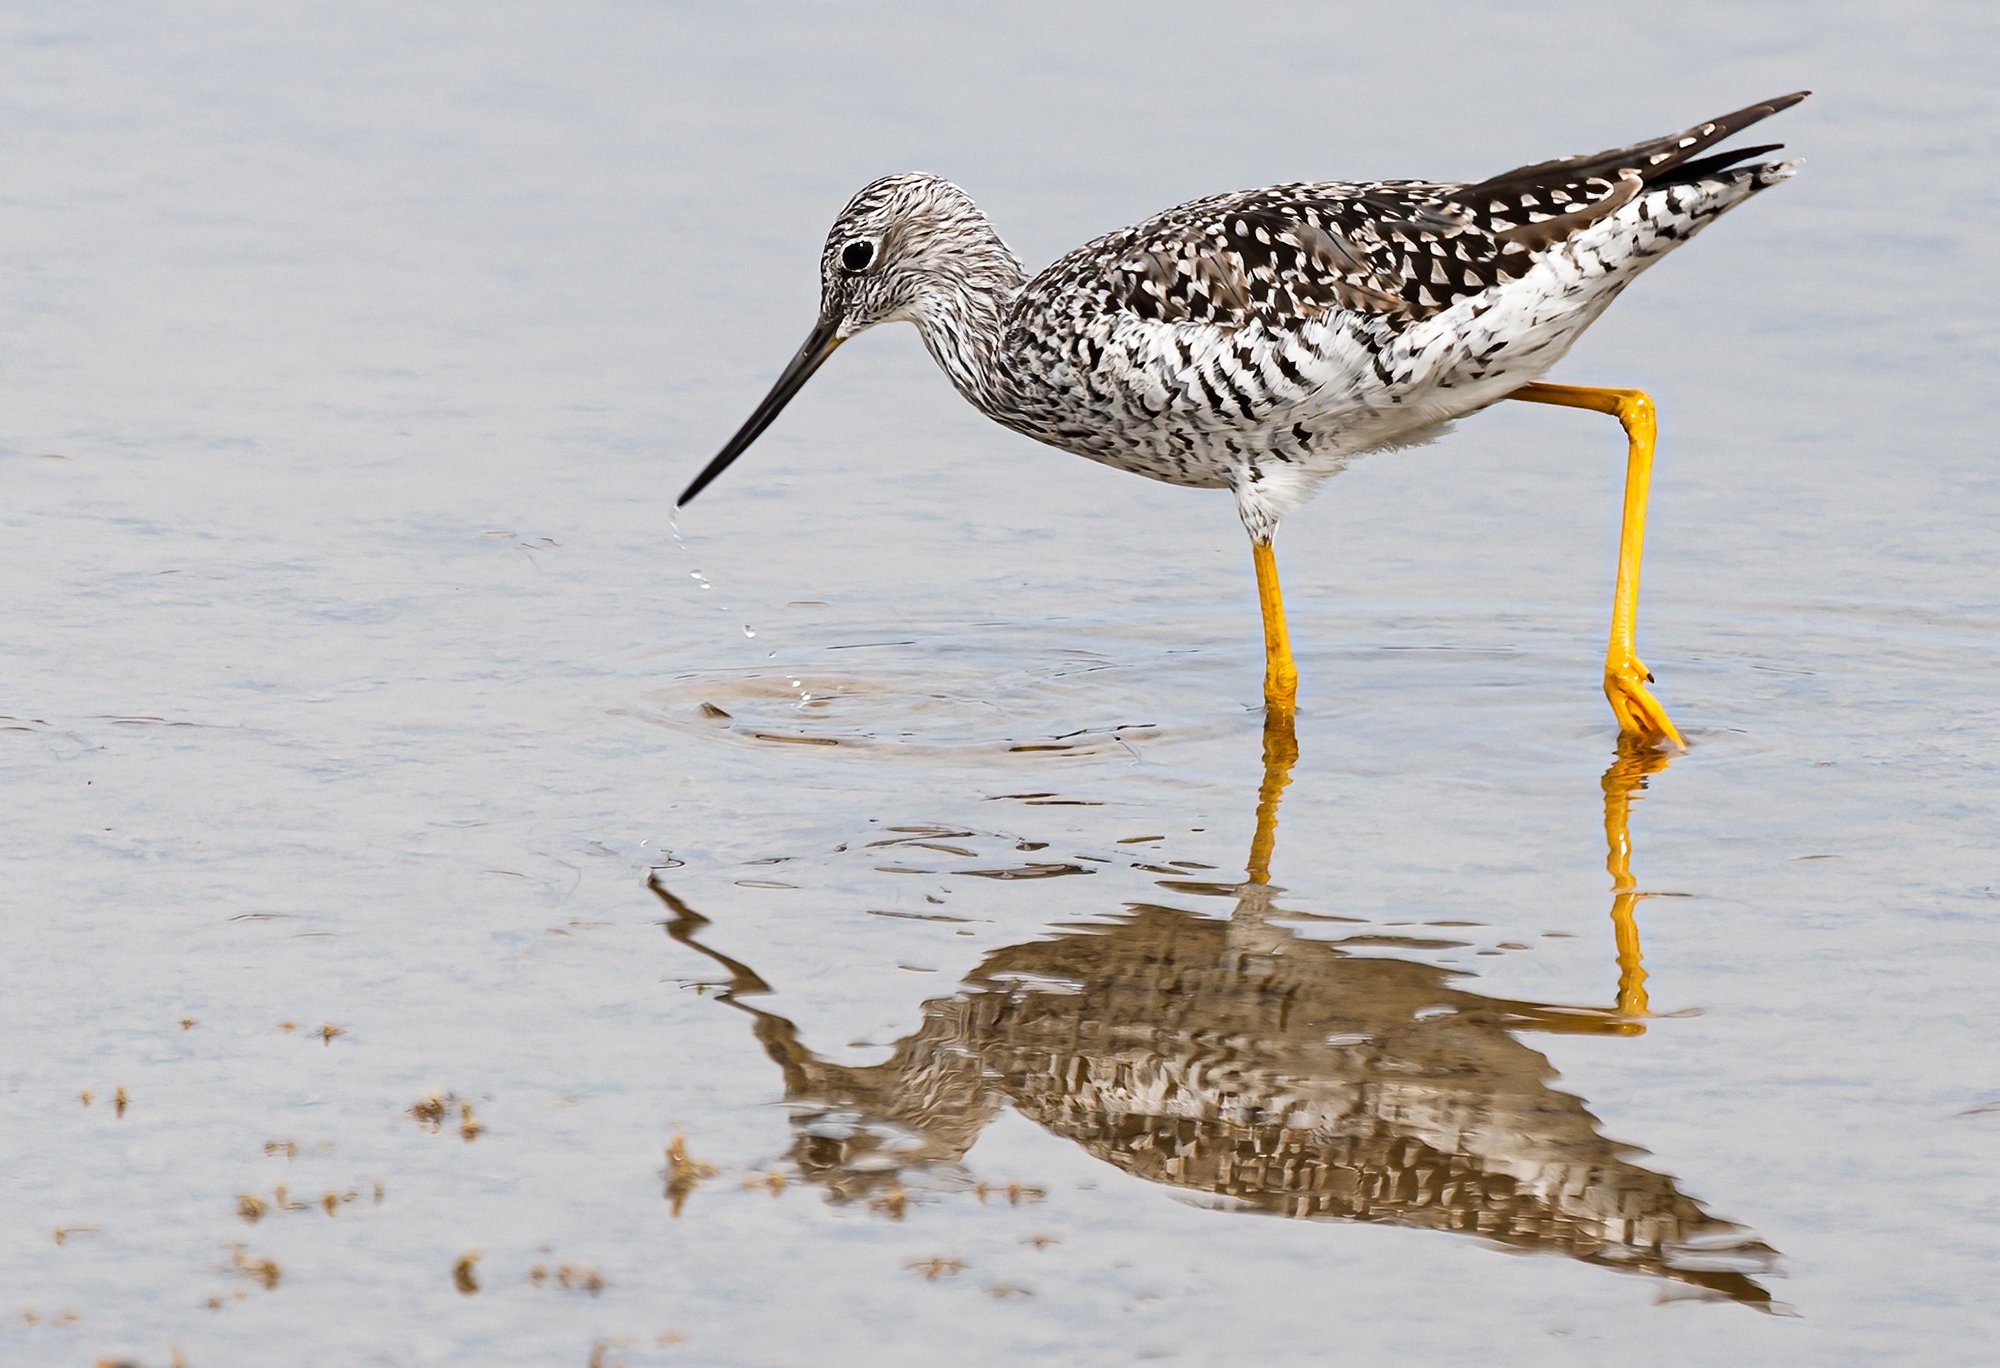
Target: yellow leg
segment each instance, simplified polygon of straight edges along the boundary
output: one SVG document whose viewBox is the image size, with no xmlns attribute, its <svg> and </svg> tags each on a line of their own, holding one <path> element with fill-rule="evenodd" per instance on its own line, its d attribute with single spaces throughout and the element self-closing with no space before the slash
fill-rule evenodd
<svg viewBox="0 0 2000 1368">
<path fill-rule="evenodd" d="M 1662 741 L 1682 751 L 1686 745 L 1668 715 L 1646 687 L 1653 677 L 1637 656 L 1634 640 L 1642 543 L 1656 429 L 1655 410 L 1644 391 L 1532 383 L 1512 392 L 1510 399 L 1588 409 L 1617 416 L 1628 437 L 1628 460 L 1611 629 L 1603 682 L 1606 695 L 1623 731 L 1650 742 Z"/>
<path fill-rule="evenodd" d="M 1290 648 L 1273 548 L 1269 540 L 1253 540 L 1253 553 L 1259 590 L 1266 646 L 1265 697 L 1269 716 L 1289 719 L 1295 709 L 1297 674 Z"/>
</svg>

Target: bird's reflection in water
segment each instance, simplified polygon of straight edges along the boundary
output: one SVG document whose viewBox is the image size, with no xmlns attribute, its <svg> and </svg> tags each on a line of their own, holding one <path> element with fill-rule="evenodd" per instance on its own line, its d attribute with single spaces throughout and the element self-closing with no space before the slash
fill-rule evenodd
<svg viewBox="0 0 2000 1368">
<path fill-rule="evenodd" d="M 1298 751 L 1288 728 L 1269 731 L 1249 874 L 1226 921 L 1165 905 L 1131 905 L 1113 922 L 991 952 L 955 993 L 925 1003 L 922 1023 L 882 1063 L 858 1068 L 822 1060 L 789 1021 L 748 1000 L 770 989 L 750 967 L 703 944 L 707 920 L 656 881 L 670 935 L 729 972 L 722 1000 L 748 1013 L 794 1107 L 794 1159 L 802 1176 L 844 1201 L 896 1191 L 917 1174 L 955 1164 L 1005 1105 L 1124 1171 L 1232 1206 L 1294 1217 L 1374 1222 L 1451 1231 L 1670 1279 L 1692 1292 L 1772 1309 L 1764 1284 L 1777 1254 L 1742 1227 L 1710 1215 L 1668 1176 L 1634 1163 L 1636 1151 L 1606 1139 L 1579 1098 L 1551 1086 L 1557 1072 L 1522 1036 L 1535 1031 L 1639 1035 L 1645 1006 L 1626 833 L 1629 800 L 1666 756 L 1626 744 L 1603 780 L 1620 981 L 1614 1006 L 1573 1007 L 1491 998 L 1457 985 L 1460 976 L 1429 964 L 1353 952 L 1287 930 L 1269 881 L 1278 803 Z"/>
</svg>

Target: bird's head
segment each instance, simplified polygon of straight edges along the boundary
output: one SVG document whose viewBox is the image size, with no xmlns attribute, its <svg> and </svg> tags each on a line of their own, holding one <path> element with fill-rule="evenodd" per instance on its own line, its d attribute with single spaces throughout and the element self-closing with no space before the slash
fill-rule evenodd
<svg viewBox="0 0 2000 1368">
<path fill-rule="evenodd" d="M 821 261 L 821 323 L 831 323 L 842 341 L 881 322 L 921 321 L 928 299 L 936 290 L 948 290 L 977 270 L 997 240 L 983 214 L 964 191 L 950 182 L 926 173 L 905 173 L 877 179 L 857 193 L 837 217 L 828 234 Z"/>
<path fill-rule="evenodd" d="M 821 305 L 814 329 L 750 418 L 677 500 L 677 507 L 690 501 L 757 438 L 840 343 L 881 322 L 909 321 L 922 327 L 950 310 L 986 277 L 1002 285 L 1018 285 L 1021 266 L 968 195 L 953 183 L 927 173 L 903 173 L 874 180 L 854 195 L 831 227 L 821 256 Z"/>
</svg>

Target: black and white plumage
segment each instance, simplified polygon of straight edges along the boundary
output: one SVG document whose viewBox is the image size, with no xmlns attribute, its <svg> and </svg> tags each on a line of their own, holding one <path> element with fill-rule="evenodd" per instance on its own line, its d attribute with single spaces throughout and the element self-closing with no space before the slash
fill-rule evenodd
<svg viewBox="0 0 2000 1368">
<path fill-rule="evenodd" d="M 761 406 L 679 499 L 684 504 L 736 459 L 841 341 L 881 322 L 910 321 L 959 392 L 993 419 L 1040 442 L 1174 485 L 1231 489 L 1246 528 L 1264 553 L 1279 518 L 1324 479 L 1366 452 L 1430 441 L 1451 423 L 1539 380 L 1635 276 L 1729 209 L 1794 172 L 1795 161 L 1754 161 L 1776 145 L 1708 153 L 1718 142 L 1806 97 L 1803 92 L 1761 102 L 1674 134 L 1619 149 L 1529 165 L 1474 183 L 1403 181 L 1295 183 L 1201 198 L 1082 245 L 1031 279 L 965 191 L 931 174 L 890 175 L 861 189 L 841 212 L 825 241 L 819 323 Z M 1259 561 L 1271 661 L 1266 696 L 1291 687 L 1274 571 Z"/>
<path fill-rule="evenodd" d="M 916 172 L 882 178 L 857 193 L 832 226 L 823 258 L 822 326 L 836 343 L 880 322 L 910 321 L 961 394 L 998 422 L 1054 447 L 1173 484 L 1232 489 L 1251 534 L 1261 537 L 1320 480 L 1367 451 L 1431 440 L 1449 423 L 1542 376 L 1633 277 L 1730 208 L 1793 173 L 1796 161 L 1745 162 L 1773 146 L 1699 156 L 1709 146 L 1805 97 L 1793 93 L 1628 148 L 1525 166 L 1475 184 L 1417 181 L 1295 183 L 1198 199 L 1080 246 L 1031 279 L 967 194 L 946 180 Z M 726 462 L 719 459 L 682 497 L 689 500 Z"/>
</svg>

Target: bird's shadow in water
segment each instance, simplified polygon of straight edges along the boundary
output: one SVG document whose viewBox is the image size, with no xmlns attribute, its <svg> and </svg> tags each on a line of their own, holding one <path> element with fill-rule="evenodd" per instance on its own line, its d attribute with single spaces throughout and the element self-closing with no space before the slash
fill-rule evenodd
<svg viewBox="0 0 2000 1368">
<path fill-rule="evenodd" d="M 1532 1031 L 1641 1036 L 1647 1020 L 1628 832 L 1631 799 L 1669 757 L 1626 741 L 1601 781 L 1619 979 L 1612 1004 L 1579 1006 L 1492 998 L 1458 986 L 1453 972 L 1425 963 L 1356 953 L 1288 930 L 1270 878 L 1280 800 L 1299 752 L 1289 726 L 1267 726 L 1253 846 L 1227 920 L 1168 905 L 1129 904 L 1114 921 L 992 951 L 954 992 L 925 1002 L 922 1022 L 879 1064 L 852 1067 L 822 1058 L 791 1021 L 754 1003 L 773 989 L 749 965 L 707 944 L 711 922 L 654 876 L 668 934 L 727 973 L 717 1000 L 743 1012 L 781 1074 L 795 1129 L 790 1155 L 799 1175 L 840 1201 L 884 1196 L 924 1174 L 954 1167 L 1005 1105 L 1122 1170 L 1232 1207 L 1298 1218 L 1358 1221 L 1457 1232 L 1517 1250 L 1548 1253 L 1670 1280 L 1692 1294 L 1781 1311 L 1762 1280 L 1776 1273 L 1777 1251 L 1740 1225 L 1712 1216 L 1670 1177 L 1634 1162 L 1642 1152 L 1604 1138 L 1582 1100 L 1553 1086 L 1557 1070 L 1522 1038 Z"/>
</svg>

